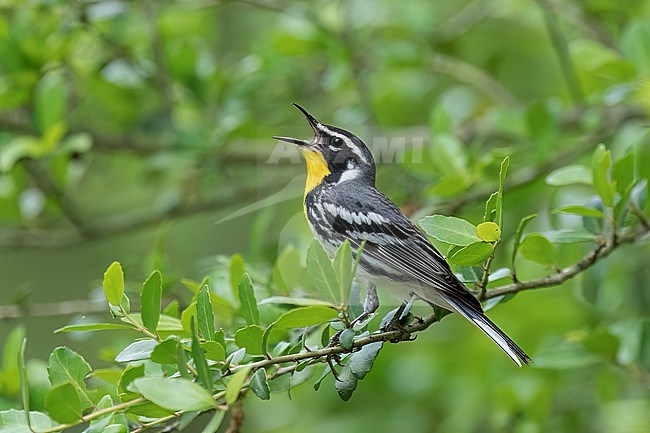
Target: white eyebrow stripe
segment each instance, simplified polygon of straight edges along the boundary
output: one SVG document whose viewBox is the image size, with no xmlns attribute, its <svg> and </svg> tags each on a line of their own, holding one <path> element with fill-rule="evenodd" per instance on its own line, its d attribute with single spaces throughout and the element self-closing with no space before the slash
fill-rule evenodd
<svg viewBox="0 0 650 433">
<path fill-rule="evenodd" d="M 346 143 L 353 153 L 355 153 L 363 163 L 369 163 L 365 157 L 358 146 L 354 145 L 354 144 L 349 138 L 342 134 L 335 132 L 331 130 L 321 123 L 317 123 L 317 128 L 322 131 L 332 136 L 340 138 Z"/>
</svg>

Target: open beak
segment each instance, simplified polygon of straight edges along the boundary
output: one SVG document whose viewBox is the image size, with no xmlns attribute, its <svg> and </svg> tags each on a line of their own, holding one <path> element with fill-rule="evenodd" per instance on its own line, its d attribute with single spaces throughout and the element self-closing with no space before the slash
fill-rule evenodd
<svg viewBox="0 0 650 433">
<path fill-rule="evenodd" d="M 314 132 L 316 138 L 319 134 L 319 130 L 318 126 L 320 123 L 310 114 L 302 107 L 296 103 L 292 103 L 293 107 L 294 106 L 305 116 Z M 307 146 L 311 145 L 311 141 L 304 140 L 293 138 L 287 137 L 275 136 L 271 138 L 293 144 L 300 146 Z"/>
</svg>

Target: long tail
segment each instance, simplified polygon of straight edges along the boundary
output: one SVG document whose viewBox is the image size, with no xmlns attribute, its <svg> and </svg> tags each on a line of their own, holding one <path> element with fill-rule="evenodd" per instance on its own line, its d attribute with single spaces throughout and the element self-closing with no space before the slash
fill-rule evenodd
<svg viewBox="0 0 650 433">
<path fill-rule="evenodd" d="M 511 339 L 481 311 L 474 306 L 457 299 L 451 299 L 445 296 L 445 299 L 453 309 L 463 316 L 475 325 L 495 342 L 520 368 L 523 364 L 528 365 L 532 362 L 530 357 Z"/>
</svg>

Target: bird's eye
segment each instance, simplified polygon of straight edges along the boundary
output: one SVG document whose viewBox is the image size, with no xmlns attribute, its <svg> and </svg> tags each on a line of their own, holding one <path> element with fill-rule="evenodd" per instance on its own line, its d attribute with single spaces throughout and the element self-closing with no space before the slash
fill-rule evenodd
<svg viewBox="0 0 650 433">
<path fill-rule="evenodd" d="M 341 138 L 337 137 L 332 137 L 330 141 L 331 146 L 340 147 L 343 145 L 343 141 Z"/>
</svg>

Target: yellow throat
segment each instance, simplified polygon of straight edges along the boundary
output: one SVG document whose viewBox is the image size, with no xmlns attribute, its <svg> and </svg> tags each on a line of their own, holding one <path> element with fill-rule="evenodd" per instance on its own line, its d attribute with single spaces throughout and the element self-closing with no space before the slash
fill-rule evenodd
<svg viewBox="0 0 650 433">
<path fill-rule="evenodd" d="M 307 171 L 307 176 L 304 194 L 304 197 L 317 186 L 321 183 L 324 178 L 331 173 L 325 160 L 322 154 L 320 152 L 304 149 L 302 151 L 306 161 Z"/>
</svg>

